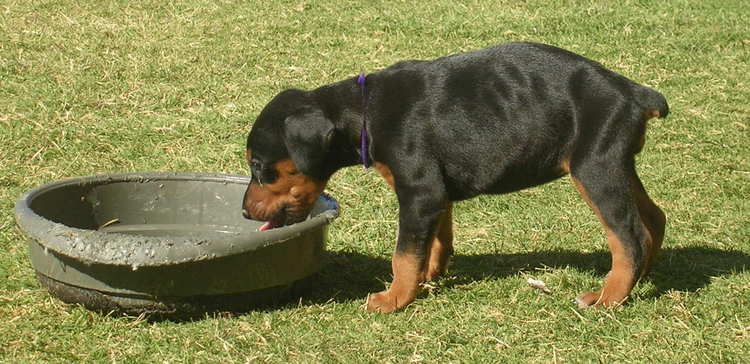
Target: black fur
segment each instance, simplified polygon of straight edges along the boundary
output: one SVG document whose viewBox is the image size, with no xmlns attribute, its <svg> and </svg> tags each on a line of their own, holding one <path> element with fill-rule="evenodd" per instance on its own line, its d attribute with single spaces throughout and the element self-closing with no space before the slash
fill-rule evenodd
<svg viewBox="0 0 750 364">
<path fill-rule="evenodd" d="M 477 195 L 507 193 L 549 182 L 560 177 L 569 171 L 584 186 L 605 220 L 621 238 L 635 262 L 641 262 L 643 255 L 635 205 L 624 193 L 635 170 L 634 155 L 639 151 L 648 112 L 658 111 L 660 118 L 668 115 L 668 105 L 661 94 L 604 68 L 598 63 L 556 47 L 531 43 L 512 43 L 428 61 L 406 61 L 368 75 L 366 80 L 368 129 L 370 137 L 369 158 L 388 166 L 393 174 L 400 207 L 398 250 L 423 253 L 446 202 L 467 199 Z M 310 91 L 288 90 L 275 97 L 259 115 L 246 143 L 254 158 L 266 165 L 290 156 L 302 173 L 326 182 L 336 170 L 359 163 L 358 149 L 363 107 L 360 91 L 355 77 Z"/>
</svg>

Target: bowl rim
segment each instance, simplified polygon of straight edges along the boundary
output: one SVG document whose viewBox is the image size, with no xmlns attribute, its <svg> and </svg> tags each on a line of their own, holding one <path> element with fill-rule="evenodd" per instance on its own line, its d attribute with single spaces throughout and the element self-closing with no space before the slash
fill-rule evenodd
<svg viewBox="0 0 750 364">
<path fill-rule="evenodd" d="M 262 232 L 237 232 L 214 238 L 198 237 L 178 237 L 137 235 L 76 228 L 52 221 L 38 214 L 31 209 L 31 202 L 37 197 L 51 190 L 73 185 L 92 185 L 129 182 L 186 181 L 199 181 L 219 183 L 249 184 L 251 180 L 249 176 L 218 173 L 180 172 L 134 172 L 130 173 L 104 174 L 68 178 L 35 187 L 22 194 L 15 204 L 15 221 L 25 235 L 43 248 L 45 253 L 51 251 L 90 264 L 119 265 L 137 267 L 152 267 L 172 265 L 231 256 L 257 250 L 269 245 L 281 243 L 327 225 L 339 215 L 339 205 L 335 199 L 324 193 L 318 198 L 326 204 L 324 210 L 302 222 Z M 139 249 L 129 256 L 113 254 L 113 250 L 122 250 L 122 240 Z M 94 243 L 97 248 L 91 249 Z"/>
</svg>

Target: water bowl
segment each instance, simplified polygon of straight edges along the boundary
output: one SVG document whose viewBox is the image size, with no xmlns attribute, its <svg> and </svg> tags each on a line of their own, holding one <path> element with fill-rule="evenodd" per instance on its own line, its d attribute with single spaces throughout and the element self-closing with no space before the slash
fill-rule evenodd
<svg viewBox="0 0 750 364">
<path fill-rule="evenodd" d="M 158 316 L 193 316 L 213 311 L 245 311 L 257 307 L 278 304 L 301 296 L 310 286 L 323 261 L 328 224 L 338 216 L 338 204 L 330 197 L 322 194 L 308 219 L 299 223 L 262 232 L 256 231 L 263 223 L 245 219 L 241 212 L 241 200 L 250 179 L 244 176 L 185 173 L 134 173 L 73 178 L 40 186 L 24 194 L 15 205 L 16 223 L 27 237 L 31 261 L 39 281 L 54 296 L 67 303 L 77 303 L 98 312 Z"/>
</svg>

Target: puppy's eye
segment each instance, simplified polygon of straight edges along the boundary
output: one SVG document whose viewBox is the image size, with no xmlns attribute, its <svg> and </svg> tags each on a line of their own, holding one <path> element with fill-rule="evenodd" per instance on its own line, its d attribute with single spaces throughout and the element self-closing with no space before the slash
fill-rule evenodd
<svg viewBox="0 0 750 364">
<path fill-rule="evenodd" d="M 251 160 L 249 164 L 249 168 L 252 170 L 258 171 L 262 169 L 262 163 L 259 161 L 254 159 L 252 160 Z"/>
<path fill-rule="evenodd" d="M 262 165 L 259 161 L 255 160 L 252 160 L 249 165 L 249 167 L 251 174 L 251 178 L 256 179 L 257 179 L 260 184 L 262 184 L 261 178 L 262 172 Z"/>
</svg>

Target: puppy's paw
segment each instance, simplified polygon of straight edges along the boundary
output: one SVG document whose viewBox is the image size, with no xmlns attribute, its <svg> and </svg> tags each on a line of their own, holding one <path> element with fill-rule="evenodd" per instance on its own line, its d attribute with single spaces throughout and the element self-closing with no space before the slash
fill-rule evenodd
<svg viewBox="0 0 750 364">
<path fill-rule="evenodd" d="M 594 292 L 584 292 L 572 301 L 580 308 L 583 309 L 593 307 L 598 307 L 613 308 L 621 305 L 627 298 L 627 296 L 623 297 L 620 295 L 608 295 L 601 292 L 603 291 L 598 291 Z"/>
<path fill-rule="evenodd" d="M 404 296 L 400 297 L 389 289 L 378 293 L 370 294 L 367 300 L 366 309 L 368 312 L 391 313 L 400 309 L 406 306 L 414 300 L 414 297 L 410 297 Z"/>
<path fill-rule="evenodd" d="M 580 308 L 583 309 L 591 307 L 595 305 L 601 296 L 601 292 L 584 292 L 572 301 Z"/>
</svg>

